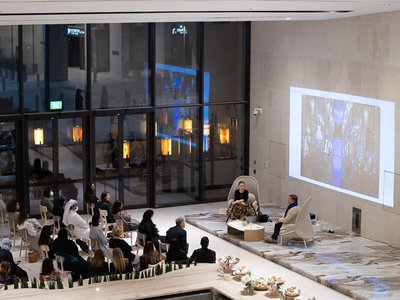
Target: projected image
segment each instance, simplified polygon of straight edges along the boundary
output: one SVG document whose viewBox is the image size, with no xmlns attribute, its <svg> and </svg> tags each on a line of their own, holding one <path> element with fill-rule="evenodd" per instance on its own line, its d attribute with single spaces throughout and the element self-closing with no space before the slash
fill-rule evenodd
<svg viewBox="0 0 400 300">
<path fill-rule="evenodd" d="M 378 202 L 383 203 L 384 171 L 393 171 L 394 159 L 394 104 L 391 102 L 374 99 L 307 89 L 291 88 L 291 97 L 290 114 L 291 118 L 290 131 L 290 142 L 289 175 L 307 181 L 359 197 Z M 385 191 L 391 190 L 385 185 Z M 385 199 L 385 205 L 389 201 Z"/>
</svg>

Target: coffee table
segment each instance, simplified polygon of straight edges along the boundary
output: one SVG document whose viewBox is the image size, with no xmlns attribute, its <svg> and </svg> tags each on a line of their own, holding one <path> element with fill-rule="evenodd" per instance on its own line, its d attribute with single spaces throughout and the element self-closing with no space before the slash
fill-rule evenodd
<svg viewBox="0 0 400 300">
<path fill-rule="evenodd" d="M 262 226 L 255 224 L 251 223 L 244 226 L 243 225 L 241 220 L 234 220 L 227 223 L 227 228 L 228 234 L 235 235 L 242 235 L 242 233 L 244 237 L 244 241 L 260 241 L 264 239 L 264 234 L 265 228 Z"/>
</svg>

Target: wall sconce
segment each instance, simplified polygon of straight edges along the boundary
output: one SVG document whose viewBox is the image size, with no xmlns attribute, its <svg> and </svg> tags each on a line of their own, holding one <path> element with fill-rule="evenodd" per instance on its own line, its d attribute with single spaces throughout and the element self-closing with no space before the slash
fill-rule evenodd
<svg viewBox="0 0 400 300">
<path fill-rule="evenodd" d="M 155 136 L 158 136 L 158 124 L 159 123 L 155 122 Z"/>
<path fill-rule="evenodd" d="M 124 140 L 123 143 L 123 158 L 127 160 L 130 159 L 130 141 L 128 140 Z"/>
<path fill-rule="evenodd" d="M 77 125 L 75 126 L 74 126 L 72 130 L 73 130 L 73 142 L 75 143 L 82 142 L 83 131 L 81 126 Z"/>
<path fill-rule="evenodd" d="M 172 154 L 172 139 L 170 138 L 165 138 L 161 139 L 161 154 L 165 156 L 168 156 Z"/>
<path fill-rule="evenodd" d="M 210 125 L 211 124 L 208 123 L 204 124 L 203 129 L 203 135 L 208 136 L 210 135 Z"/>
<path fill-rule="evenodd" d="M 227 144 L 229 143 L 230 135 L 229 128 L 221 128 L 219 129 L 220 133 L 219 131 L 220 139 L 220 143 L 223 144 Z"/>
<path fill-rule="evenodd" d="M 183 122 L 183 129 L 187 132 L 192 133 L 192 120 L 190 119 L 185 119 Z"/>
<path fill-rule="evenodd" d="M 37 145 L 43 145 L 44 143 L 44 129 L 42 128 L 35 128 L 34 131 L 34 144 Z"/>
</svg>

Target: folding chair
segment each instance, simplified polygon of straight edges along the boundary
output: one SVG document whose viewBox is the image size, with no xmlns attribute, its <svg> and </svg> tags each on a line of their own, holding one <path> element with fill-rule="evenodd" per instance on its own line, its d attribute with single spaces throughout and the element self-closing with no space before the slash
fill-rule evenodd
<svg viewBox="0 0 400 300">
<path fill-rule="evenodd" d="M 135 245 L 137 248 L 137 254 L 139 253 L 139 249 L 141 248 L 143 249 L 146 242 L 146 235 L 147 234 L 138 232 L 137 235 L 137 237 Z"/>
<path fill-rule="evenodd" d="M 40 213 L 41 217 L 42 224 L 43 226 L 48 225 L 47 222 L 48 224 L 47 214 L 48 210 L 46 206 L 43 206 L 39 204 Z"/>
<path fill-rule="evenodd" d="M 17 238 L 18 240 L 18 232 L 16 224 L 17 224 L 18 213 L 9 212 L 8 214 L 7 212 L 8 218 L 9 236 L 10 238 L 12 235 L 13 241 L 13 247 L 15 247 L 15 242 Z"/>
<path fill-rule="evenodd" d="M 107 232 L 111 231 L 110 230 L 110 227 L 114 226 L 117 223 L 108 223 L 107 220 L 108 212 L 105 210 L 99 209 L 100 219 L 100 223 L 103 224 L 105 236 L 107 237 Z"/>
<path fill-rule="evenodd" d="M 165 260 L 166 258 L 167 252 L 169 251 L 170 245 L 169 243 L 165 243 L 160 241 L 158 242 L 159 246 L 159 252 L 160 256 L 162 256 Z"/>
<path fill-rule="evenodd" d="M 22 251 L 22 250 L 25 246 L 25 259 L 27 262 L 28 254 L 29 243 L 28 240 L 28 233 L 26 229 L 20 229 L 18 232 L 21 237 L 21 241 L 19 257 L 21 257 Z"/>
</svg>

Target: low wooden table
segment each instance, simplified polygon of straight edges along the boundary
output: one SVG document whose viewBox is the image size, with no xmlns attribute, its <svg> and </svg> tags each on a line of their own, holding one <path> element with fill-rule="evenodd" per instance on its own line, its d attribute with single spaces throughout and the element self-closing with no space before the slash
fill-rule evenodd
<svg viewBox="0 0 400 300">
<path fill-rule="evenodd" d="M 265 228 L 262 226 L 255 224 L 251 223 L 246 225 L 247 226 L 243 226 L 242 221 L 238 220 L 233 220 L 235 221 L 231 221 L 227 224 L 227 228 L 228 234 L 237 235 L 239 235 L 243 234 L 244 236 L 244 241 L 260 241 L 264 239 L 264 234 Z"/>
</svg>

